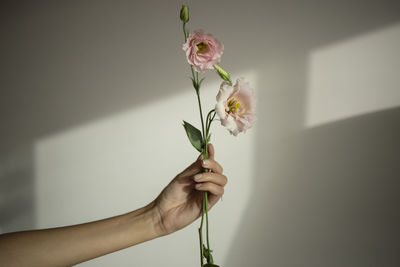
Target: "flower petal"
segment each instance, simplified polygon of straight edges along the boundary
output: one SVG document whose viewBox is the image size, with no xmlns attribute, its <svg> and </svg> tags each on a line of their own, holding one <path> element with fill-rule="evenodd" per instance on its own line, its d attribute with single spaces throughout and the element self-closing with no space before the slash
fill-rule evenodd
<svg viewBox="0 0 400 267">
<path fill-rule="evenodd" d="M 210 34 L 206 33 L 202 30 L 196 30 L 190 34 L 186 42 L 182 47 L 186 54 L 187 59 L 188 63 L 192 65 L 195 70 L 199 72 L 204 72 L 202 71 L 213 69 L 213 65 L 218 64 L 220 61 L 223 53 L 224 45 L 220 42 L 213 36 Z M 199 51 L 197 45 L 200 43 L 207 43 L 208 49 L 202 53 L 198 53 Z"/>
<path fill-rule="evenodd" d="M 232 135 L 237 136 L 239 132 L 244 132 L 248 129 L 252 127 L 256 119 L 255 110 L 255 105 L 256 103 L 253 90 L 248 83 L 242 78 L 236 80 L 235 86 L 230 86 L 228 82 L 225 81 L 221 83 L 220 89 L 216 97 L 217 103 L 215 107 L 216 112 L 220 119 L 222 125 L 226 127 L 227 129 Z M 236 109 L 231 109 L 231 111 L 227 105 L 227 102 L 233 98 L 241 105 Z"/>
</svg>

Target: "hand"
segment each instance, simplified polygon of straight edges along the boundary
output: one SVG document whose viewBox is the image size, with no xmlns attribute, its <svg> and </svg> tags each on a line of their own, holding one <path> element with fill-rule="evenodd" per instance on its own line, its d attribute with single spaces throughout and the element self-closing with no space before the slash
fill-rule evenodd
<svg viewBox="0 0 400 267">
<path fill-rule="evenodd" d="M 157 216 L 156 223 L 161 235 L 169 234 L 182 228 L 190 224 L 201 215 L 203 196 L 204 191 L 208 191 L 208 209 L 215 205 L 224 193 L 224 187 L 227 182 L 227 177 L 222 174 L 223 169 L 214 159 L 214 148 L 210 143 L 208 148 L 209 154 L 209 159 L 202 160 L 201 156 L 191 165 L 173 179 L 167 187 L 163 190 L 154 203 Z M 210 172 L 203 172 L 204 168 L 210 169 Z"/>
</svg>

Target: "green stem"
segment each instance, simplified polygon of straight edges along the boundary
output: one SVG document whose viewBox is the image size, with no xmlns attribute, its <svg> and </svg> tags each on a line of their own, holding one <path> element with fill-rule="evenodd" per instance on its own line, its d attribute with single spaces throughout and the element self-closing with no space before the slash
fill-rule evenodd
<svg viewBox="0 0 400 267">
<path fill-rule="evenodd" d="M 203 116 L 201 103 L 200 96 L 200 90 L 199 86 L 197 92 L 196 90 L 197 96 L 197 97 L 199 108 L 201 123 L 202 129 L 203 141 L 205 145 L 205 138 L 206 140 L 205 132 Z M 205 146 L 205 150 L 207 150 L 207 146 Z M 208 158 L 208 154 L 207 152 L 207 157 L 205 158 Z"/>
<path fill-rule="evenodd" d="M 207 114 L 206 121 L 206 135 L 207 139 L 208 139 L 210 127 L 211 127 L 211 124 L 214 119 L 216 114 L 215 109 L 213 109 Z M 212 114 L 214 115 L 211 115 Z"/>
<path fill-rule="evenodd" d="M 185 42 L 186 44 L 187 38 L 186 28 L 186 24 L 184 21 L 183 26 L 183 30 Z"/>
<path fill-rule="evenodd" d="M 206 238 L 208 253 L 211 253 L 209 238 L 209 230 L 208 211 L 208 194 L 207 192 L 203 192 L 203 209 L 202 213 L 204 214 L 205 212 L 206 220 Z M 205 137 L 204 141 L 205 145 L 204 150 L 204 158 L 206 159 L 209 157 L 208 152 L 208 137 L 207 139 L 208 131 L 210 129 L 206 129 Z M 207 259 L 208 264 L 209 263 L 213 263 L 211 259 L 212 259 L 210 255 Z M 208 172 L 210 170 L 208 169 L 204 169 L 204 172 Z M 208 125 L 208 120 L 209 116 L 206 117 L 208 117 L 206 122 Z"/>
<path fill-rule="evenodd" d="M 209 130 L 211 123 L 215 116 L 215 110 L 213 110 L 208 113 L 206 121 L 206 125 L 204 124 L 202 108 L 200 96 L 200 92 L 199 73 L 194 71 L 193 66 L 191 66 L 191 71 L 196 92 L 199 108 L 202 130 L 203 142 L 205 146 L 203 152 L 204 159 L 207 159 L 209 157 L 208 152 L 208 140 Z M 204 264 L 204 252 L 202 232 L 204 219 L 204 214 L 206 218 L 206 233 L 207 249 L 210 254 L 209 233 L 208 210 L 208 193 L 204 191 L 203 195 L 202 208 L 202 212 L 200 228 L 198 230 L 199 234 L 200 248 L 201 266 L 205 265 Z M 185 43 L 187 40 L 186 23 L 183 23 L 183 31 L 185 39 Z M 210 255 L 207 259 L 207 263 L 213 263 Z M 211 113 L 214 111 L 214 115 L 211 119 Z M 208 169 L 204 169 L 204 172 L 208 172 Z"/>
<path fill-rule="evenodd" d="M 210 252 L 209 235 L 209 230 L 208 213 L 208 196 L 207 192 L 204 192 L 203 198 L 204 198 L 205 211 L 206 215 L 206 235 L 207 247 Z"/>
<path fill-rule="evenodd" d="M 194 81 L 195 77 L 195 73 L 192 65 L 189 67 L 191 67 L 191 71 L 193 79 Z M 200 89 L 197 87 L 195 87 L 196 92 Z M 198 86 L 197 82 L 196 83 Z"/>
<path fill-rule="evenodd" d="M 204 263 L 203 250 L 203 242 L 202 233 L 202 229 L 201 226 L 198 230 L 199 234 L 200 250 L 200 257 L 201 261 L 201 265 L 202 267 Z"/>
</svg>

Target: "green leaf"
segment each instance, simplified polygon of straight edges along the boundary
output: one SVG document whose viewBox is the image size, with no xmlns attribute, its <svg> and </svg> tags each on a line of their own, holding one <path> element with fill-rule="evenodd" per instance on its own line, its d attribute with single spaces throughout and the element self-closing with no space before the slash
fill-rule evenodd
<svg viewBox="0 0 400 267">
<path fill-rule="evenodd" d="M 204 243 L 203 246 L 203 255 L 207 260 L 208 264 L 212 264 L 213 263 L 213 259 L 212 254 L 213 251 L 205 247 Z"/>
<path fill-rule="evenodd" d="M 204 267 L 218 267 L 220 266 L 211 263 L 207 263 L 202 266 Z"/>
<path fill-rule="evenodd" d="M 187 135 L 189 139 L 194 148 L 200 152 L 202 152 L 202 147 L 203 149 L 204 145 L 201 132 L 195 127 L 189 123 L 185 121 L 183 121 L 183 125 L 185 129 Z"/>
</svg>

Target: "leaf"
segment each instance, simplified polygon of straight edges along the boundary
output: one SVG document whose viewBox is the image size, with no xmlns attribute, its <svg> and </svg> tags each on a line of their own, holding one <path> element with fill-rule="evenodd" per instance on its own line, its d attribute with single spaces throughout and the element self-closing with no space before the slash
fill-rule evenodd
<svg viewBox="0 0 400 267">
<path fill-rule="evenodd" d="M 187 135 L 190 141 L 194 148 L 200 152 L 202 152 L 203 146 L 204 148 L 204 143 L 203 141 L 201 132 L 195 127 L 189 123 L 185 121 L 182 122 L 184 122 L 183 125 L 185 129 Z"/>
<path fill-rule="evenodd" d="M 218 267 L 220 266 L 211 263 L 207 263 L 202 266 L 204 267 Z"/>
<path fill-rule="evenodd" d="M 212 251 L 213 253 L 213 251 L 205 247 L 204 243 L 203 246 L 203 255 L 207 260 L 208 264 L 212 264 L 213 262 Z M 212 266 L 214 265 L 210 265 Z"/>
</svg>

